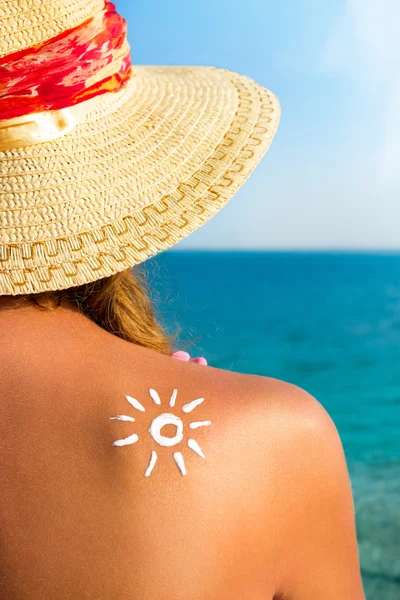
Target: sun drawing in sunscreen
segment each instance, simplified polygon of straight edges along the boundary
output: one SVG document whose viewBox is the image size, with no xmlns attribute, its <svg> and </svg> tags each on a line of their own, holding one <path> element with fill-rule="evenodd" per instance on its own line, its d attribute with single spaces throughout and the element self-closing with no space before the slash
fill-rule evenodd
<svg viewBox="0 0 400 600">
<path fill-rule="evenodd" d="M 184 437 L 184 425 L 180 417 L 170 412 L 164 412 L 152 420 L 149 430 L 152 438 L 158 445 L 166 447 L 172 447 L 180 443 Z M 133 434 L 125 438 L 114 441 L 111 445 L 119 447 L 136 443 L 139 439 L 138 434 Z M 181 452 L 173 452 L 173 458 L 177 467 L 183 476 L 187 473 L 183 456 Z M 204 398 L 198 398 L 182 406 L 181 410 L 185 413 L 190 413 L 198 406 L 204 402 Z M 187 445 L 190 449 L 201 457 L 205 459 L 204 453 L 196 440 L 190 437 L 187 441 Z M 145 472 L 146 477 L 150 476 L 155 466 L 158 456 L 156 450 L 152 450 L 149 464 Z M 145 407 L 136 399 L 128 395 L 125 395 L 126 400 L 136 411 L 145 412 Z M 174 437 L 169 437 L 162 435 L 161 430 L 165 425 L 173 425 L 176 429 Z M 194 421 L 189 424 L 189 429 L 195 429 L 211 425 L 211 421 Z M 155 404 L 161 406 L 162 403 L 159 394 L 153 389 L 149 389 L 149 395 Z M 134 422 L 135 418 L 125 415 L 118 415 L 109 419 L 129 422 Z M 169 401 L 169 407 L 174 408 L 179 390 L 174 389 Z"/>
</svg>

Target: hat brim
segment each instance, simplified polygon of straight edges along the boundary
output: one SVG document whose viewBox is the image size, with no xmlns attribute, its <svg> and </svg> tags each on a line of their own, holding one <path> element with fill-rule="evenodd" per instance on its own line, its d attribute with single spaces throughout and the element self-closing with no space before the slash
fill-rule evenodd
<svg viewBox="0 0 400 600">
<path fill-rule="evenodd" d="M 208 67 L 134 67 L 134 78 L 121 95 L 100 97 L 99 103 L 73 131 L 54 141 L 0 153 L 0 294 L 21 294 L 68 288 L 97 280 L 131 267 L 172 246 L 201 226 L 225 205 L 249 176 L 269 147 L 279 123 L 279 103 L 273 94 L 250 79 L 225 70 Z"/>
</svg>

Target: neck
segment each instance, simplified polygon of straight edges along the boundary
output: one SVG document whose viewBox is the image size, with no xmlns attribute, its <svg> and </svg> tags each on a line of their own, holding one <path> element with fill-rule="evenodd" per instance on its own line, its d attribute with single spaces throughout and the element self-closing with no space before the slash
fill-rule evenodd
<svg viewBox="0 0 400 600">
<path fill-rule="evenodd" d="M 10 353 L 13 347 L 20 351 L 23 347 L 31 348 L 45 345 L 53 341 L 56 345 L 67 344 L 69 340 L 78 340 L 81 346 L 87 339 L 98 338 L 95 334 L 103 333 L 102 329 L 84 314 L 80 310 L 76 304 L 62 297 L 60 305 L 50 309 L 39 306 L 27 298 L 22 297 L 0 296 L 0 331 L 2 342 L 0 349 L 0 362 L 4 353 Z M 45 302 L 39 301 L 46 307 Z"/>
<path fill-rule="evenodd" d="M 79 312 L 77 305 L 72 301 L 64 297 L 61 299 L 60 303 L 52 302 L 40 301 L 40 305 L 37 304 L 31 299 L 25 295 L 16 296 L 4 295 L 0 297 L 0 318 L 9 314 L 13 319 L 17 314 L 28 313 L 36 313 L 34 314 L 53 312 L 56 310 L 61 309 L 61 313 L 66 309 L 75 312 Z"/>
</svg>

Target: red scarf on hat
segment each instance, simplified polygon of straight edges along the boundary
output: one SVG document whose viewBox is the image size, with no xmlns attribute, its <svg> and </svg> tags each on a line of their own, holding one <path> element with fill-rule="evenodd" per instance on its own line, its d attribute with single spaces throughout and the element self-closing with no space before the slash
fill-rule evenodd
<svg viewBox="0 0 400 600">
<path fill-rule="evenodd" d="M 27 115 L 31 113 L 70 107 L 104 93 L 116 91 L 122 87 L 131 76 L 131 66 L 129 46 L 126 37 L 127 28 L 126 22 L 116 11 L 114 4 L 106 0 L 104 10 L 77 27 L 64 32 L 36 46 L 0 58 L 0 120 Z"/>
</svg>

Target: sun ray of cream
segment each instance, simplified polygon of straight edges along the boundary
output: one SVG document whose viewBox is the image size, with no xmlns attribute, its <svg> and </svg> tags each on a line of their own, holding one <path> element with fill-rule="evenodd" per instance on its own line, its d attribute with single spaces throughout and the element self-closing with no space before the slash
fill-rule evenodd
<svg viewBox="0 0 400 600">
<path fill-rule="evenodd" d="M 157 455 L 156 451 L 153 450 L 151 454 L 149 465 L 145 473 L 145 477 L 149 477 L 156 463 L 157 459 Z"/>
<path fill-rule="evenodd" d="M 170 407 L 174 407 L 175 405 L 176 400 L 178 391 L 177 389 L 174 389 L 169 402 Z"/>
<path fill-rule="evenodd" d="M 145 412 L 145 408 L 144 407 L 139 401 L 134 398 L 127 395 L 125 395 L 125 397 L 130 404 L 136 409 L 142 412 Z"/>
<path fill-rule="evenodd" d="M 150 388 L 149 393 L 155 404 L 160 405 L 161 405 L 161 400 L 156 390 Z"/>
<path fill-rule="evenodd" d="M 128 437 L 123 439 L 117 440 L 112 443 L 113 446 L 123 446 L 133 444 L 137 442 L 139 438 L 137 434 L 133 434 Z"/>
<path fill-rule="evenodd" d="M 205 459 L 205 456 L 198 443 L 193 439 L 189 439 L 187 443 L 188 447 L 191 449 L 200 456 Z"/>
<path fill-rule="evenodd" d="M 204 398 L 198 398 L 182 406 L 182 411 L 186 413 L 188 413 L 195 409 L 197 406 L 204 402 Z"/>
<path fill-rule="evenodd" d="M 197 422 L 192 422 L 188 425 L 191 429 L 195 429 L 200 427 L 207 426 L 211 425 L 211 421 L 201 421 Z"/>
<path fill-rule="evenodd" d="M 110 420 L 114 420 L 125 421 L 134 422 L 135 420 L 134 418 L 126 415 L 118 415 L 115 417 L 111 417 Z"/>
<path fill-rule="evenodd" d="M 186 470 L 184 460 L 182 454 L 179 452 L 175 452 L 173 455 L 173 456 L 178 468 L 180 471 L 182 475 L 186 475 Z"/>
</svg>

